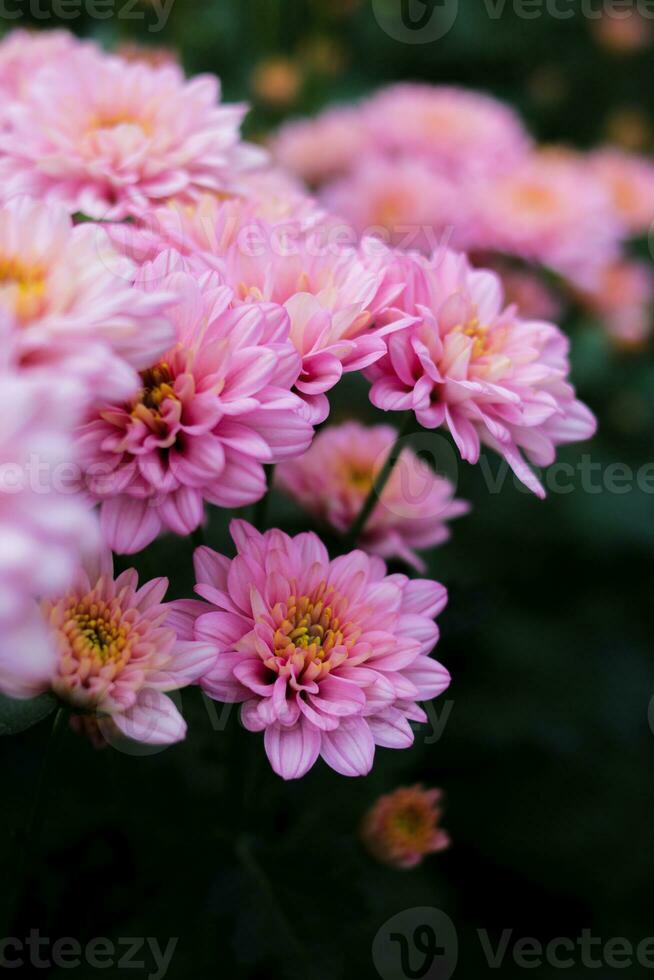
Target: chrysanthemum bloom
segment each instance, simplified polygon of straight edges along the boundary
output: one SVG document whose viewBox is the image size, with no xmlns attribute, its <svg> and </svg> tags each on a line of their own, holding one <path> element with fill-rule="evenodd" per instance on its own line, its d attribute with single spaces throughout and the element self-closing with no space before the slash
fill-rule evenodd
<svg viewBox="0 0 654 980">
<path fill-rule="evenodd" d="M 131 287 L 136 267 L 114 251 L 103 228 L 88 223 L 74 228 L 64 207 L 19 197 L 0 208 L 0 306 L 16 325 L 8 338 L 18 368 L 27 369 L 47 368 L 79 379 L 93 399 L 128 397 L 138 385 L 138 371 L 152 363 L 171 343 L 174 329 L 164 312 L 174 296 L 158 290 L 147 294 Z"/>
<path fill-rule="evenodd" d="M 92 552 L 100 541 L 94 517 L 79 495 L 71 492 L 67 482 L 74 473 L 71 434 L 81 393 L 75 384 L 48 372 L 22 376 L 6 363 L 9 347 L 4 327 L 0 332 L 0 529 L 0 691 L 14 697 L 31 697 L 39 691 L 52 666 L 52 649 L 42 623 L 34 610 L 33 597 L 52 594 L 69 584 L 81 550 Z"/>
<path fill-rule="evenodd" d="M 625 152 L 615 148 L 608 147 L 590 155 L 590 162 L 592 170 L 607 190 L 620 221 L 623 225 L 627 235 L 636 236 L 649 233 L 654 217 L 654 164 L 647 158 Z"/>
<path fill-rule="evenodd" d="M 433 171 L 425 161 L 419 158 L 388 160 L 382 156 L 364 160 L 351 174 L 329 186 L 324 192 L 323 199 L 326 206 L 352 224 L 359 235 L 374 234 L 395 246 L 405 249 L 420 249 L 430 253 L 444 238 L 447 245 L 464 247 L 469 236 L 465 207 L 465 196 L 449 178 Z"/>
<path fill-rule="evenodd" d="M 529 150 L 531 141 L 516 113 L 507 105 L 485 94 L 455 87 L 402 83 L 380 90 L 362 105 L 360 121 L 373 146 L 393 156 L 424 156 L 434 168 L 455 176 L 477 176 L 490 173 L 500 173 L 514 166 Z"/>
<path fill-rule="evenodd" d="M 274 246 L 281 248 L 289 240 L 323 226 L 328 219 L 324 210 L 289 177 L 279 171 L 267 168 L 241 177 L 239 194 L 204 194 L 190 206 L 174 200 L 145 214 L 138 222 L 109 224 L 107 228 L 112 240 L 122 253 L 139 264 L 155 260 L 161 252 L 173 248 L 186 258 L 197 258 L 195 268 L 201 271 L 206 265 L 219 271 L 223 269 L 222 257 L 230 246 L 235 245 L 246 250 Z"/>
<path fill-rule="evenodd" d="M 404 313 L 417 314 L 420 320 L 388 337 L 388 355 L 365 372 L 374 381 L 370 394 L 373 404 L 385 411 L 413 411 L 421 425 L 429 429 L 446 426 L 465 461 L 477 463 L 482 443 L 502 454 L 521 481 L 541 497 L 545 491 L 521 455 L 521 449 L 536 466 L 547 466 L 554 461 L 556 444 L 589 438 L 595 430 L 595 419 L 577 398 L 567 379 L 569 368 L 567 338 L 552 323 L 522 320 L 514 307 L 504 307 L 501 284 L 495 273 L 472 269 L 464 255 L 441 251 L 430 260 L 419 256 L 389 256 L 395 275 L 406 283 L 404 295 L 394 302 Z"/>
<path fill-rule="evenodd" d="M 306 403 L 308 416 L 314 425 L 325 420 L 329 412 L 329 403 L 325 393 L 335 386 L 343 374 L 363 369 L 382 357 L 386 350 L 385 334 L 400 327 L 398 323 L 375 323 L 376 314 L 389 305 L 397 290 L 388 286 L 384 276 L 365 263 L 361 249 L 339 246 L 321 231 L 280 239 L 268 223 L 260 222 L 258 229 L 250 229 L 252 237 L 245 243 L 240 239 L 230 245 L 222 258 L 225 280 L 235 289 L 235 301 L 247 305 L 274 304 L 290 318 L 290 338 L 302 359 L 302 369 L 294 388 Z"/>
<path fill-rule="evenodd" d="M 176 603 L 163 603 L 169 580 L 162 578 L 155 579 L 138 588 L 138 575 L 132 568 L 114 579 L 110 553 L 105 552 L 100 561 L 80 569 L 72 588 L 60 597 L 42 602 L 42 611 L 48 628 L 54 639 L 58 662 L 48 685 L 56 695 L 75 709 L 93 713 L 102 725 L 102 716 L 108 716 L 121 733 L 135 740 L 153 744 L 170 744 L 184 738 L 187 726 L 175 705 L 165 694 L 193 683 L 212 666 L 215 656 L 211 643 L 179 640 L 175 624 Z"/>
<path fill-rule="evenodd" d="M 440 826 L 442 793 L 439 789 L 427 790 L 420 784 L 410 787 L 402 787 L 379 798 L 365 816 L 361 828 L 362 840 L 369 851 L 378 861 L 400 869 L 409 869 L 418 866 L 428 854 L 442 851 L 450 846 L 450 837 Z"/>
<path fill-rule="evenodd" d="M 477 223 L 477 247 L 511 254 L 549 267 L 581 288 L 592 288 L 601 268 L 617 255 L 621 231 L 610 197 L 599 179 L 594 179 L 584 159 L 566 151 L 553 150 L 534 154 L 519 165 L 493 180 L 477 184 L 472 208 Z"/>
<path fill-rule="evenodd" d="M 386 461 L 397 436 L 397 431 L 389 426 L 366 427 L 356 422 L 350 422 L 339 426 L 329 427 L 318 434 L 309 450 L 303 456 L 277 467 L 276 476 L 279 486 L 307 510 L 343 534 L 349 530 L 373 487 L 375 478 Z M 448 480 L 439 476 L 407 446 L 402 452 L 358 543 L 366 551 L 384 558 L 399 557 L 421 572 L 426 568 L 414 550 L 431 548 L 446 541 L 450 533 L 446 522 L 467 512 L 469 507 L 466 502 L 454 499 L 454 488 Z"/>
<path fill-rule="evenodd" d="M 272 141 L 271 150 L 274 157 L 283 168 L 305 180 L 310 186 L 319 186 L 327 181 L 345 174 L 369 147 L 369 140 L 361 124 L 360 110 L 356 107 L 345 107 L 327 110 L 314 119 L 292 121 L 283 126 Z"/>
<path fill-rule="evenodd" d="M 434 618 L 446 605 L 446 590 L 436 582 L 387 575 L 383 560 L 358 551 L 331 560 L 316 534 L 307 533 L 291 538 L 277 529 L 262 535 L 244 521 L 233 521 L 230 529 L 238 551 L 233 561 L 204 547 L 195 552 L 197 591 L 214 609 L 196 618 L 194 634 L 198 640 L 213 642 L 217 657 L 215 665 L 202 679 L 203 689 L 216 700 L 242 704 L 241 720 L 250 731 L 265 731 L 264 745 L 273 770 L 287 780 L 305 775 L 320 755 L 328 765 L 345 776 L 365 775 L 372 767 L 375 747 L 407 748 L 414 740 L 409 721 L 425 721 L 426 715 L 416 702 L 431 700 L 449 685 L 449 672 L 428 655 L 439 637 Z"/>
<path fill-rule="evenodd" d="M 97 50 L 95 45 L 89 41 L 82 41 L 66 30 L 40 31 L 28 31 L 19 29 L 9 32 L 0 43 L 0 95 L 3 103 L 0 109 L 0 119 L 12 101 L 23 97 L 31 80 L 40 69 L 47 65 L 60 63 L 81 49 Z"/>
<path fill-rule="evenodd" d="M 101 523 L 106 542 L 117 553 L 135 553 L 149 544 L 163 529 L 187 536 L 202 523 L 204 500 L 222 507 L 237 507 L 256 501 L 267 491 L 263 463 L 274 463 L 301 453 L 309 446 L 314 431 L 303 415 L 303 402 L 290 391 L 300 369 L 299 356 L 288 339 L 288 318 L 262 306 L 230 308 L 232 293 L 210 272 L 199 280 L 183 272 L 166 275 L 167 266 L 180 258 L 163 253 L 152 267 L 144 267 L 137 284 L 150 289 L 149 276 L 157 287 L 173 290 L 181 299 L 170 312 L 177 327 L 177 344 L 141 374 L 141 387 L 129 402 L 104 406 L 80 431 L 78 442 L 85 463 L 92 495 L 102 503 Z"/>
<path fill-rule="evenodd" d="M 603 272 L 598 289 L 581 298 L 592 313 L 599 314 L 610 337 L 619 345 L 630 347 L 637 347 L 643 344 L 651 334 L 654 321 L 654 274 L 649 263 L 625 260 L 611 265 Z"/>
<path fill-rule="evenodd" d="M 62 202 L 71 211 L 102 219 L 139 215 L 153 205 L 172 197 L 194 201 L 202 191 L 220 191 L 233 185 L 240 171 L 263 158 L 261 152 L 240 142 L 239 127 L 246 109 L 239 105 L 219 105 L 219 81 L 211 76 L 199 76 L 187 82 L 175 66 L 156 68 L 140 63 L 129 63 L 117 57 L 83 51 L 37 73 L 21 101 L 9 108 L 10 131 L 1 135 L 3 195 L 10 198 L 21 192 Z"/>
</svg>

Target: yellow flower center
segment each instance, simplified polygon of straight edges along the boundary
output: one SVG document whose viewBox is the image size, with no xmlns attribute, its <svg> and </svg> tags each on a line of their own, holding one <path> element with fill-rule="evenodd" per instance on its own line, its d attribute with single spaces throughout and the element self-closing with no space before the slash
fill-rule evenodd
<svg viewBox="0 0 654 980">
<path fill-rule="evenodd" d="M 93 133 L 99 130 L 112 130 L 124 125 L 135 126 L 140 128 L 144 134 L 148 136 L 152 134 L 152 126 L 145 120 L 128 111 L 123 112 L 107 113 L 99 112 L 90 118 L 87 128 L 87 132 Z"/>
<path fill-rule="evenodd" d="M 66 674 L 76 673 L 82 681 L 109 669 L 113 676 L 126 665 L 130 658 L 131 650 L 129 625 L 123 623 L 120 609 L 116 603 L 110 604 L 91 595 L 80 600 L 74 597 L 65 611 L 63 624 L 60 628 L 60 636 L 63 641 L 63 659 Z"/>
<path fill-rule="evenodd" d="M 279 673 L 285 673 L 291 666 L 311 679 L 324 675 L 347 659 L 349 650 L 358 639 L 362 631 L 348 622 L 343 622 L 336 608 L 342 606 L 342 597 L 323 581 L 310 595 L 290 595 L 285 603 L 277 603 L 271 611 L 276 627 L 274 635 L 274 654 L 266 662 L 266 666 Z"/>
<path fill-rule="evenodd" d="M 168 398 L 176 399 L 176 395 L 172 386 L 173 376 L 169 365 L 165 361 L 141 373 L 143 386 L 139 402 L 148 409 L 158 413 L 160 407 L 163 401 Z"/>
<path fill-rule="evenodd" d="M 45 291 L 45 277 L 42 268 L 37 265 L 30 266 L 13 257 L 6 257 L 0 256 L 0 288 L 9 294 L 13 311 L 19 320 L 25 322 L 37 315 L 40 311 Z"/>
</svg>

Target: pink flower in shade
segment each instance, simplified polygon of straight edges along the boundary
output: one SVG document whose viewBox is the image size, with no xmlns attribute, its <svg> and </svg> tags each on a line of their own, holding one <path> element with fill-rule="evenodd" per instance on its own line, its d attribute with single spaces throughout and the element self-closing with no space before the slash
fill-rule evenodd
<svg viewBox="0 0 654 980">
<path fill-rule="evenodd" d="M 444 239 L 451 245 L 465 245 L 469 232 L 463 197 L 457 185 L 448 178 L 436 172 L 421 158 L 404 158 L 389 160 L 382 157 L 364 159 L 351 174 L 332 184 L 325 191 L 323 197 L 326 206 L 352 224 L 359 235 L 372 234 L 378 235 L 391 244 L 404 249 L 415 248 L 430 252 Z"/>
<path fill-rule="evenodd" d="M 241 720 L 250 731 L 265 731 L 264 745 L 273 770 L 286 779 L 302 777 L 320 756 L 336 771 L 347 776 L 365 775 L 372 768 L 375 745 L 404 749 L 414 742 L 409 720 L 424 721 L 426 716 L 416 702 L 431 700 L 449 685 L 448 671 L 428 656 L 439 636 L 433 618 L 446 605 L 446 589 L 433 581 L 408 579 L 402 575 L 387 576 L 383 560 L 358 551 L 331 560 L 316 534 L 307 533 L 291 538 L 277 529 L 261 534 L 245 522 L 233 521 L 230 528 L 238 553 L 232 561 L 204 547 L 195 552 L 197 591 L 213 608 L 195 619 L 194 635 L 199 641 L 212 643 L 217 656 L 215 665 L 202 679 L 203 690 L 216 700 L 242 704 Z M 187 609 L 196 616 L 196 602 Z"/>
<path fill-rule="evenodd" d="M 610 197 L 602 183 L 593 177 L 584 159 L 563 149 L 537 152 L 514 168 L 493 180 L 475 185 L 475 200 L 470 204 L 477 223 L 476 248 L 508 253 L 547 266 L 581 288 L 592 288 L 602 267 L 617 255 L 621 231 Z"/>
<path fill-rule="evenodd" d="M 314 119 L 290 121 L 281 128 L 271 143 L 271 151 L 275 159 L 284 169 L 306 181 L 309 185 L 318 186 L 329 180 L 344 175 L 370 146 L 370 140 L 362 125 L 361 114 L 358 107 L 329 108 Z"/>
<path fill-rule="evenodd" d="M 614 208 L 627 236 L 637 236 L 649 233 L 654 217 L 654 163 L 649 159 L 611 147 L 607 147 L 596 152 L 590 156 L 591 169 L 609 194 Z"/>
<path fill-rule="evenodd" d="M 328 428 L 318 434 L 309 450 L 303 456 L 280 465 L 275 473 L 279 486 L 311 513 L 343 534 L 349 530 L 373 487 L 374 480 L 384 464 L 397 437 L 397 431 L 389 426 L 366 427 L 355 421 Z M 468 512 L 468 503 L 453 499 L 455 489 L 448 480 L 440 477 L 409 448 L 405 446 L 358 543 L 366 551 L 384 558 L 400 557 L 421 572 L 426 568 L 414 550 L 431 548 L 448 540 L 449 532 L 446 522 Z"/>
<path fill-rule="evenodd" d="M 1 171 L 5 198 L 24 193 L 60 201 L 72 212 L 81 212 L 93 218 L 120 218 L 142 213 L 153 205 L 174 196 L 186 201 L 196 199 L 203 191 L 221 191 L 233 185 L 240 171 L 264 158 L 261 152 L 239 142 L 239 127 L 246 109 L 239 105 L 219 105 L 219 83 L 213 76 L 199 76 L 187 82 L 175 66 L 155 67 L 83 50 L 36 74 L 22 100 L 9 107 L 10 130 L 0 135 L 0 149 L 4 155 Z"/>
<path fill-rule="evenodd" d="M 0 307 L 16 326 L 7 336 L 17 368 L 25 370 L 47 369 L 70 375 L 83 383 L 89 396 L 95 399 L 128 397 L 138 385 L 137 371 L 148 365 L 170 346 L 174 328 L 164 313 L 173 296 L 157 290 L 147 294 L 132 287 L 136 267 L 114 251 L 103 228 L 88 223 L 74 228 L 66 211 L 59 206 L 20 197 L 0 208 Z"/>
<path fill-rule="evenodd" d="M 166 274 L 170 265 L 175 266 L 180 256 L 162 254 L 152 267 L 144 267 L 138 284 L 147 291 L 151 281 L 175 292 L 181 299 L 171 311 L 177 330 L 177 342 L 164 357 L 141 373 L 141 388 L 129 402 L 104 406 L 79 432 L 78 443 L 89 476 L 92 495 L 102 503 L 101 523 L 106 542 L 117 553 L 135 553 L 149 544 L 163 529 L 187 536 L 203 522 L 205 501 L 230 509 L 259 500 L 267 490 L 263 463 L 274 463 L 301 453 L 309 446 L 314 431 L 303 415 L 303 402 L 290 391 L 300 369 L 300 358 L 288 338 L 288 318 L 276 308 L 255 305 L 231 308 L 232 290 L 221 285 L 217 275 L 208 271 L 198 280 L 184 272 Z"/>
<path fill-rule="evenodd" d="M 89 508 L 78 495 L 66 492 L 65 479 L 69 476 L 73 461 L 71 431 L 76 419 L 81 392 L 74 383 L 45 371 L 26 376 L 15 372 L 7 362 L 6 324 L 3 320 L 0 331 L 0 456 L 0 657 L 0 691 L 14 697 L 29 697 L 38 693 L 52 666 L 53 650 L 32 601 L 34 596 L 49 595 L 68 585 L 74 572 L 80 552 L 92 553 L 99 543 L 97 525 Z"/>
<path fill-rule="evenodd" d="M 170 744 L 185 738 L 186 725 L 174 704 L 165 694 L 193 683 L 210 668 L 215 658 L 213 646 L 205 642 L 181 640 L 176 633 L 176 602 L 163 603 L 169 580 L 162 578 L 155 579 L 138 588 L 138 574 L 132 569 L 124 572 L 114 580 L 111 556 L 107 551 L 100 560 L 80 568 L 71 588 L 61 596 L 42 602 L 42 612 L 56 649 L 56 664 L 48 686 L 60 698 L 76 709 L 94 713 L 101 723 L 106 715 L 121 733 L 135 740 L 153 744 Z"/>
<path fill-rule="evenodd" d="M 364 844 L 372 856 L 383 863 L 399 869 L 410 869 L 420 864 L 427 855 L 445 850 L 450 846 L 449 835 L 440 828 L 442 791 L 438 789 L 426 790 L 421 784 L 409 787 L 400 787 L 391 793 L 381 796 L 366 814 L 362 823 L 361 833 Z"/>
<path fill-rule="evenodd" d="M 593 293 L 582 296 L 582 300 L 591 312 L 600 316 L 609 335 L 617 344 L 629 347 L 640 347 L 651 335 L 654 318 L 654 273 L 649 263 L 625 260 L 613 264 L 605 269 L 602 275 L 599 286 Z"/>
<path fill-rule="evenodd" d="M 471 269 L 465 256 L 443 251 L 430 260 L 417 255 L 388 255 L 395 275 L 406 283 L 404 294 L 396 303 L 403 313 L 416 314 L 420 320 L 388 337 L 388 355 L 366 371 L 373 383 L 370 395 L 373 404 L 385 411 L 413 410 L 419 423 L 428 429 L 447 426 L 464 460 L 475 464 L 479 457 L 481 442 L 503 455 L 521 481 L 541 497 L 545 491 L 523 458 L 521 450 L 539 467 L 553 463 L 556 444 L 589 438 L 595 430 L 595 421 L 589 410 L 578 400 L 567 378 L 569 372 L 568 341 L 555 325 L 546 322 L 521 320 L 515 307 L 504 307 L 501 283 L 495 273 Z"/>
<path fill-rule="evenodd" d="M 508 106 L 488 95 L 456 87 L 401 83 L 380 90 L 361 106 L 359 125 L 363 127 L 373 147 L 392 156 L 421 156 L 428 160 L 433 168 L 457 178 L 464 176 L 477 177 L 493 173 L 502 173 L 514 166 L 530 149 L 531 141 L 516 113 Z"/>
</svg>

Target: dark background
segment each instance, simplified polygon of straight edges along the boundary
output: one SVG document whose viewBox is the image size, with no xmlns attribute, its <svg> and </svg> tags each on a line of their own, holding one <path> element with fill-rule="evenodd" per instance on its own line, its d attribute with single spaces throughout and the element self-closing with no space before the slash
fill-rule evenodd
<svg viewBox="0 0 654 980">
<path fill-rule="evenodd" d="M 604 940 L 623 936 L 636 943 L 654 933 L 651 877 L 654 870 L 654 739 L 647 716 L 654 690 L 652 638 L 653 479 L 646 490 L 588 492 L 578 475 L 574 492 L 539 501 L 506 480 L 501 493 L 490 494 L 480 467 L 460 466 L 458 495 L 473 501 L 473 513 L 456 523 L 451 542 L 429 556 L 429 573 L 451 588 L 437 655 L 454 674 L 451 689 L 434 705 L 439 714 L 448 700 L 454 703 L 442 739 L 428 746 L 419 731 L 413 750 L 379 750 L 370 777 L 347 781 L 320 763 L 299 783 L 284 784 L 268 769 L 261 737 L 241 731 L 236 716 L 211 718 L 197 690 L 182 695 L 190 732 L 187 742 L 154 756 L 99 751 L 69 733 L 62 748 L 33 881 L 14 933 L 24 938 L 33 926 L 49 937 L 157 937 L 162 945 L 179 936 L 169 979 L 375 978 L 372 941 L 387 919 L 403 910 L 431 906 L 448 913 L 459 934 L 458 979 L 523 976 L 508 955 L 500 971 L 489 970 L 475 930 L 487 929 L 496 943 L 503 929 L 514 929 L 513 938 L 577 938 L 585 927 Z M 63 25 L 111 44 L 127 40 L 176 48 L 189 72 L 208 70 L 221 75 L 227 98 L 255 101 L 247 132 L 258 137 L 289 115 L 313 112 L 329 101 L 347 100 L 397 78 L 461 83 L 498 94 L 519 108 L 537 137 L 588 146 L 610 137 L 647 151 L 652 143 L 652 49 L 617 55 L 597 41 L 594 21 L 576 11 L 572 19 L 520 19 L 507 5 L 500 18 L 491 19 L 482 0 L 460 0 L 459 17 L 446 38 L 423 46 L 394 42 L 378 27 L 369 0 L 221 0 L 175 0 L 166 29 L 153 34 L 147 4 L 133 9 L 146 19 L 77 20 Z M 636 470 L 653 460 L 654 366 L 650 349 L 622 353 L 611 346 L 596 323 L 572 323 L 574 379 L 601 422 L 593 443 L 564 450 L 559 457 L 576 465 L 585 452 L 594 464 L 593 487 L 601 486 L 610 463 L 624 463 Z M 452 848 L 409 873 L 382 868 L 364 853 L 356 836 L 362 815 L 380 794 L 417 781 L 444 788 Z M 19 737 L 0 739 L 3 780 L 0 839 L 3 867 L 10 871 L 20 828 L 25 824 L 50 725 L 47 720 Z M 159 542 L 136 563 L 147 577 L 174 568 L 172 594 L 191 594 L 191 543 L 171 538 Z M 298 74 L 296 95 L 273 106 L 259 83 L 262 62 L 279 56 Z M 362 382 L 335 390 L 335 421 L 346 404 L 362 417 L 374 419 Z M 273 520 L 290 532 L 303 526 L 303 515 L 275 496 Z M 227 547 L 226 512 L 213 511 L 209 537 L 215 547 Z M 125 970 L 83 967 L 56 975 L 122 977 Z M 579 955 L 567 977 L 612 976 L 614 970 L 584 968 Z M 26 16 L 5 25 L 51 27 L 58 22 Z M 531 972 L 540 978 L 557 977 L 560 971 L 544 965 Z M 651 972 L 633 965 L 623 976 L 646 976 Z M 148 975 L 152 966 L 127 975 Z"/>
</svg>

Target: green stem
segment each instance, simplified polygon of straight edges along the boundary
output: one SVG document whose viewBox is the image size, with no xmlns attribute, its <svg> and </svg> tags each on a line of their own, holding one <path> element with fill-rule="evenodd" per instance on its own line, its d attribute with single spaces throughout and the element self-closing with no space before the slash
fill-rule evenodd
<svg viewBox="0 0 654 980">
<path fill-rule="evenodd" d="M 29 881 L 30 874 L 39 855 L 41 838 L 50 798 L 50 791 L 55 771 L 55 765 L 58 751 L 65 733 L 69 716 L 69 710 L 62 706 L 56 712 L 46 748 L 35 795 L 23 842 L 23 846 L 19 860 L 13 899 L 9 904 L 7 936 L 11 934 L 10 930 Z"/>
<path fill-rule="evenodd" d="M 372 513 L 380 498 L 398 460 L 401 450 L 401 443 L 409 432 L 413 421 L 413 412 L 407 412 L 404 416 L 395 441 L 381 470 L 375 479 L 372 487 L 358 515 L 349 530 L 347 537 L 348 541 L 355 545 L 359 539 Z"/>
<path fill-rule="evenodd" d="M 274 480 L 275 464 L 268 464 L 264 466 L 267 488 L 263 497 L 256 503 L 254 513 L 254 526 L 261 531 L 265 530 L 268 508 L 270 494 Z"/>
</svg>

